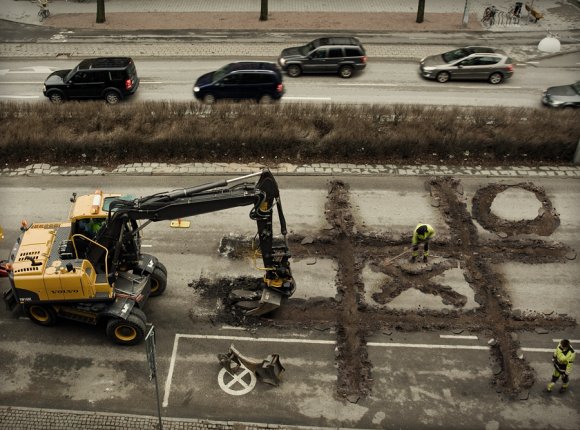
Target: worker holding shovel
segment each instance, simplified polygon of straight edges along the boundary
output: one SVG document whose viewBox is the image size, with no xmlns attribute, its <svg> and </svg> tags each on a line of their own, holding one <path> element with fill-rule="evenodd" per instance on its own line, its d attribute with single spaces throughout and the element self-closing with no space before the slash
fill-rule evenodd
<svg viewBox="0 0 580 430">
<path fill-rule="evenodd" d="M 417 258 L 419 254 L 419 245 L 423 243 L 423 261 L 425 264 L 428 260 L 429 250 L 429 240 L 435 236 L 435 231 L 433 227 L 428 224 L 419 223 L 414 231 L 412 239 L 412 252 L 411 263 L 415 263 Z"/>
</svg>

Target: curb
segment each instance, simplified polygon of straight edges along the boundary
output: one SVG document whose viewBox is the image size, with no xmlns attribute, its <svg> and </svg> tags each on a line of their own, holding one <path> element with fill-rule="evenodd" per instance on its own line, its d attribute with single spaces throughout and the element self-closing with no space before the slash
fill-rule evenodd
<svg viewBox="0 0 580 430">
<path fill-rule="evenodd" d="M 580 166 L 502 166 L 486 167 L 482 166 L 406 165 L 378 164 L 315 163 L 303 165 L 281 164 L 269 168 L 275 175 L 326 176 L 340 175 L 349 176 L 449 176 L 508 177 L 547 178 L 580 178 Z M 228 175 L 252 173 L 268 167 L 261 163 L 248 164 L 226 163 L 183 163 L 179 164 L 157 163 L 132 163 L 119 165 L 113 168 L 106 168 L 91 166 L 64 167 L 47 164 L 34 164 L 14 169 L 6 168 L 0 170 L 0 177 L 73 176 L 159 176 Z"/>
</svg>

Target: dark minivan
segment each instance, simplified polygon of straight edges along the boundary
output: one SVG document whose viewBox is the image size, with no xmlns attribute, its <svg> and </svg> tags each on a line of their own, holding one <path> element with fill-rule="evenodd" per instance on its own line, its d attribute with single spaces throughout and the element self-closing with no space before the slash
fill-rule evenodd
<svg viewBox="0 0 580 430">
<path fill-rule="evenodd" d="M 350 78 L 354 72 L 365 68 L 367 63 L 367 57 L 365 49 L 359 40 L 354 37 L 337 36 L 331 37 L 318 38 L 305 45 L 296 47 L 287 48 L 282 51 L 278 59 L 278 63 L 283 70 L 291 77 L 297 77 L 304 73 L 337 74 L 343 78 Z"/>
<path fill-rule="evenodd" d="M 220 99 L 243 100 L 255 100 L 261 103 L 269 103 L 282 97 L 284 93 L 281 71 L 276 64 L 269 62 L 234 62 L 226 65 L 215 71 L 203 75 L 198 78 L 193 89 L 194 97 L 207 104 L 211 104 Z"/>
<path fill-rule="evenodd" d="M 43 93 L 52 103 L 60 103 L 68 99 L 103 99 L 110 104 L 115 104 L 126 97 L 135 93 L 139 85 L 139 80 L 134 62 L 130 57 L 103 57 L 83 60 L 75 68 L 57 71 L 48 76 L 44 84 Z"/>
</svg>

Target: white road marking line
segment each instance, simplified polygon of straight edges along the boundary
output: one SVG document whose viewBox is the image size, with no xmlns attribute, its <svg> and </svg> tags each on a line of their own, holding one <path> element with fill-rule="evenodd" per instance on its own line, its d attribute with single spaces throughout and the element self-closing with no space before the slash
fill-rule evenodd
<svg viewBox="0 0 580 430">
<path fill-rule="evenodd" d="M 178 345 L 180 335 L 176 334 L 174 341 L 174 344 L 168 374 L 165 386 L 165 390 L 164 397 L 162 405 L 164 407 L 168 407 L 168 401 L 170 390 L 172 377 L 174 370 L 175 364 Z"/>
<path fill-rule="evenodd" d="M 425 349 L 456 349 L 479 350 L 488 350 L 491 348 L 488 346 L 458 345 L 434 344 L 419 344 L 397 343 L 390 343 L 368 342 L 367 344 L 368 346 L 387 347 L 395 347 Z"/>
<path fill-rule="evenodd" d="M 454 88 L 469 89 L 473 89 L 471 90 L 480 89 L 493 89 L 496 87 L 492 86 L 459 86 Z M 512 86 L 502 85 L 501 88 L 508 89 L 520 89 L 523 87 L 516 86 Z M 452 89 L 455 87 L 451 86 L 448 88 Z"/>
<path fill-rule="evenodd" d="M 524 347 L 520 350 L 527 352 L 553 352 L 554 350 L 554 348 L 528 348 Z"/>
<path fill-rule="evenodd" d="M 388 84 L 368 83 L 339 83 L 336 85 L 341 86 L 362 86 L 381 87 L 397 87 L 402 85 L 396 84 Z"/>
<path fill-rule="evenodd" d="M 317 100 L 330 101 L 333 100 L 329 97 L 297 97 L 285 96 L 284 95 L 283 100 Z"/>
<path fill-rule="evenodd" d="M 539 61 L 528 61 L 527 64 L 539 64 Z"/>
<path fill-rule="evenodd" d="M 180 334 L 176 335 L 183 338 L 198 339 L 202 339 L 206 340 L 210 339 L 215 340 L 234 340 L 256 342 L 288 343 L 296 343 L 319 344 L 336 344 L 336 341 L 332 340 L 318 340 L 283 338 L 263 338 L 247 337 L 233 336 L 211 335 L 197 335 Z"/>
<path fill-rule="evenodd" d="M 151 244 L 142 244 L 141 247 L 147 248 L 151 248 L 154 246 Z"/>
<path fill-rule="evenodd" d="M 478 338 L 477 336 L 471 335 L 440 335 L 440 338 L 449 339 L 468 339 L 477 340 Z"/>
<path fill-rule="evenodd" d="M 568 340 L 572 343 L 580 343 L 580 340 L 576 339 L 570 339 Z M 558 343 L 563 339 L 552 339 L 553 342 Z"/>
<path fill-rule="evenodd" d="M 247 330 L 243 327 L 226 326 L 222 326 L 221 329 L 224 330 L 237 330 L 242 331 Z"/>
<path fill-rule="evenodd" d="M 4 95 L 0 95 L 0 98 L 13 99 L 27 99 L 38 98 L 41 96 L 18 96 Z"/>
<path fill-rule="evenodd" d="M 43 85 L 44 82 L 42 81 L 5 81 L 7 82 L 2 82 L 2 85 L 11 84 L 28 84 Z"/>
<path fill-rule="evenodd" d="M 171 388 L 171 384 L 175 366 L 179 340 L 180 338 L 189 339 L 216 340 L 233 340 L 253 342 L 292 343 L 331 345 L 335 345 L 337 341 L 331 340 L 318 340 L 300 339 L 278 338 L 261 338 L 234 336 L 210 335 L 176 334 L 166 382 L 162 407 L 167 408 Z M 491 346 L 467 345 L 426 344 L 392 343 L 368 342 L 366 346 L 387 347 L 392 347 L 426 349 L 444 349 L 467 350 L 489 350 Z M 554 348 L 527 348 L 523 347 L 521 351 L 530 352 L 552 352 Z"/>
</svg>

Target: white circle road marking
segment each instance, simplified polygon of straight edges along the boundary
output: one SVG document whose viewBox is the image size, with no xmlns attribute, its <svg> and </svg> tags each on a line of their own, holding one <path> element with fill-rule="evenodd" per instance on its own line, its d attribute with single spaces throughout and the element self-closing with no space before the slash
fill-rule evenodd
<svg viewBox="0 0 580 430">
<path fill-rule="evenodd" d="M 238 396 L 247 394 L 254 389 L 257 381 L 256 375 L 244 366 L 242 365 L 236 375 L 232 375 L 224 368 L 221 369 L 218 375 L 218 383 L 221 389 L 228 394 Z M 232 378 L 226 383 L 227 377 Z M 241 389 L 237 389 L 236 386 L 241 386 Z M 246 380 L 248 376 L 250 381 Z"/>
</svg>

